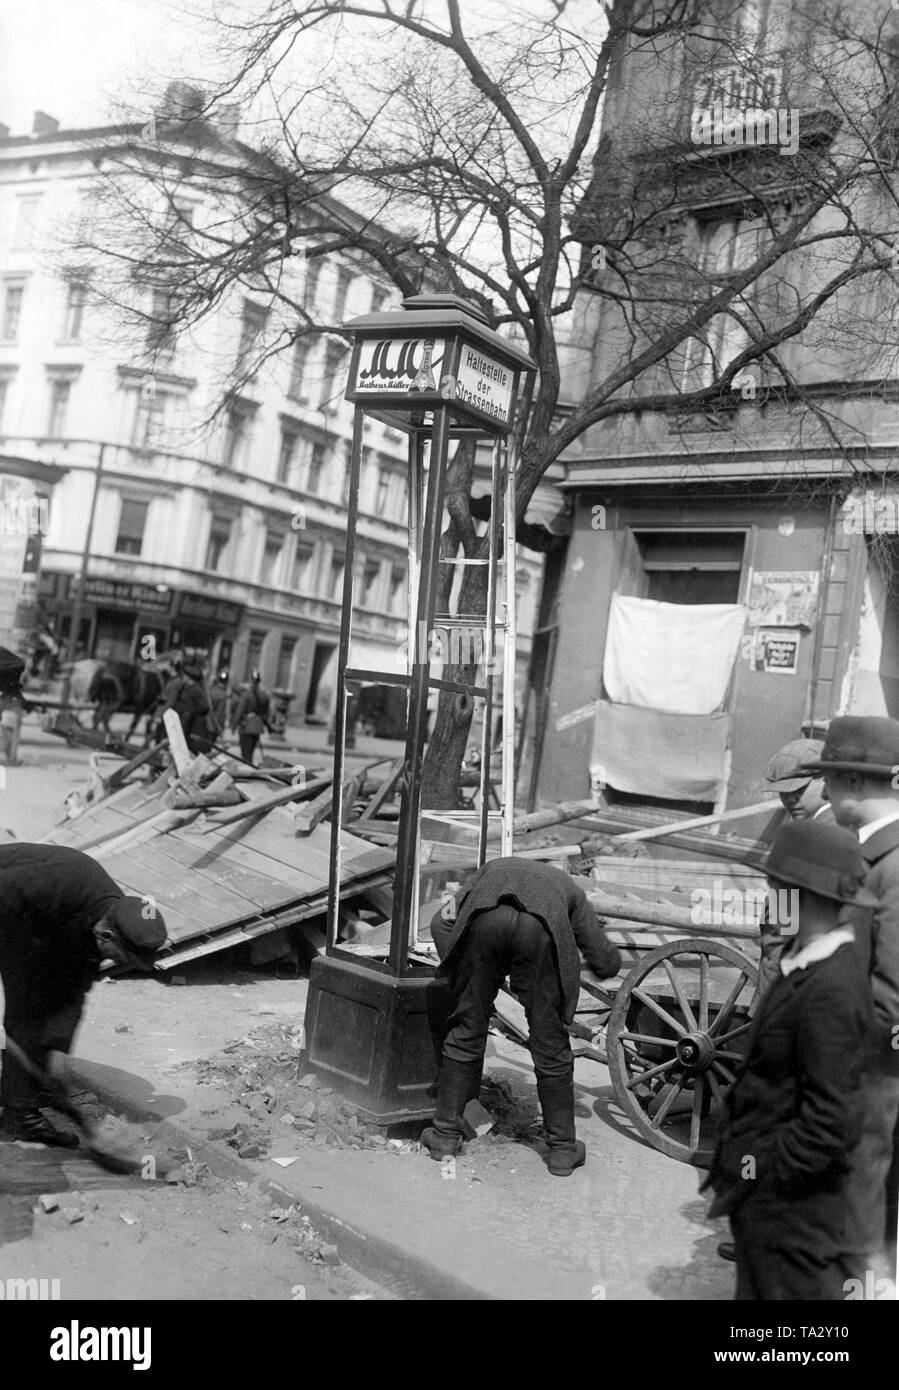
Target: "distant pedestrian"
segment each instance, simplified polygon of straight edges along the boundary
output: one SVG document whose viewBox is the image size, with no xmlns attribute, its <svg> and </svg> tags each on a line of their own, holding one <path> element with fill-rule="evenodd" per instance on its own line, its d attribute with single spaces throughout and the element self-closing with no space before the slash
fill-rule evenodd
<svg viewBox="0 0 899 1390">
<path fill-rule="evenodd" d="M 270 696 L 262 686 L 260 672 L 254 669 L 248 688 L 242 692 L 238 699 L 233 718 L 233 731 L 237 732 L 239 738 L 241 760 L 253 766 L 255 753 L 264 729 L 269 729 Z"/>
<path fill-rule="evenodd" d="M 20 730 L 23 714 L 23 699 L 15 693 L 0 694 L 0 745 L 2 745 L 2 762 L 8 766 L 19 766 L 21 762 L 19 755 Z"/>
<path fill-rule="evenodd" d="M 211 713 L 215 721 L 219 732 L 223 732 L 229 728 L 231 721 L 232 692 L 229 673 L 226 669 L 221 669 L 209 689 L 208 695 Z"/>
<path fill-rule="evenodd" d="M 860 958 L 857 934 L 864 934 L 865 910 L 877 901 L 862 889 L 864 866 L 857 841 L 844 829 L 807 820 L 787 822 L 775 836 L 766 867 L 773 891 L 794 890 L 797 896 L 797 935 L 780 959 L 777 978 L 762 998 L 734 1084 L 726 1098 L 719 1142 L 702 1189 L 712 1186 L 716 1194 L 709 1216 L 729 1215 L 737 1260 L 736 1300 L 811 1301 L 844 1299 L 846 1281 L 855 1274 L 854 1257 L 860 1235 L 857 1211 L 848 1193 L 866 1113 L 862 1082 L 874 1045 L 874 1024 L 869 985 Z"/>
<path fill-rule="evenodd" d="M 200 663 L 189 661 L 183 665 L 181 676 L 170 681 L 164 692 L 163 717 L 167 709 L 172 709 L 178 716 L 189 750 L 195 754 L 210 752 L 215 741 L 215 732 L 209 720 L 210 702 L 203 684 L 203 668 Z"/>
</svg>

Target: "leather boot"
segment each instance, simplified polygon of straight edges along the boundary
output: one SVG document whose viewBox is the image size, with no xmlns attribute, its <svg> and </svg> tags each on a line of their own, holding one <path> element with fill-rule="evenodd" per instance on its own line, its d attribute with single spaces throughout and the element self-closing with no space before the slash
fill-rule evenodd
<svg viewBox="0 0 899 1390">
<path fill-rule="evenodd" d="M 75 1134 L 58 1128 L 37 1109 L 14 1109 L 7 1106 L 0 1120 L 0 1137 L 10 1140 L 17 1140 L 54 1147 L 75 1148 L 79 1147 L 79 1139 Z"/>
<path fill-rule="evenodd" d="M 574 1109 L 575 1104 L 573 1080 L 538 1080 L 537 1087 L 549 1149 L 547 1157 L 547 1166 L 550 1173 L 556 1176 L 570 1176 L 574 1168 L 584 1165 L 586 1158 L 586 1149 L 584 1144 L 576 1139 Z"/>
<path fill-rule="evenodd" d="M 461 1153 L 464 1135 L 462 1115 L 473 1087 L 479 1079 L 482 1066 L 482 1061 L 463 1063 L 443 1058 L 438 1083 L 433 1126 L 425 1129 L 421 1136 L 421 1144 L 428 1149 L 431 1158 L 437 1161 Z"/>
</svg>

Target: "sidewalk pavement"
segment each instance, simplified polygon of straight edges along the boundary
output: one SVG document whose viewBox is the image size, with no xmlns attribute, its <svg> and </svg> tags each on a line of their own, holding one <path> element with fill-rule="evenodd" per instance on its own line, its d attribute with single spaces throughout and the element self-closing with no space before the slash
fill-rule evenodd
<svg viewBox="0 0 899 1390">
<path fill-rule="evenodd" d="M 630 1133 L 616 1108 L 605 1067 L 580 1059 L 577 1064 L 578 1132 L 588 1146 L 587 1166 L 565 1180 L 549 1176 L 538 1150 L 513 1142 L 474 1141 L 456 1161 L 453 1179 L 425 1154 L 369 1149 L 339 1149 L 284 1142 L 280 1153 L 298 1156 L 291 1166 L 281 1168 L 269 1158 L 254 1162 L 237 1159 L 234 1150 L 208 1136 L 247 1117 L 218 1086 L 195 1083 L 180 1065 L 186 1053 L 206 1057 L 246 1029 L 249 1015 L 217 1020 L 201 1046 L 178 1047 L 173 1068 L 171 1042 L 182 1030 L 149 1033 L 135 1023 L 128 1035 L 117 1034 L 111 1021 L 128 1012 L 128 991 L 164 989 L 167 1001 L 183 1001 L 178 1014 L 195 1020 L 209 989 L 167 988 L 152 981 L 121 981 L 92 991 L 89 1016 L 73 1064 L 77 1079 L 117 1113 L 144 1121 L 165 1121 L 157 1141 L 190 1146 L 216 1174 L 258 1182 L 286 1204 L 294 1201 L 339 1250 L 347 1263 L 405 1298 L 460 1300 L 723 1300 L 732 1297 L 732 1268 L 715 1256 L 716 1243 L 727 1233 L 703 1219 L 707 1204 L 697 1193 L 699 1172 L 646 1146 Z M 285 1022 L 298 1023 L 305 1000 L 305 981 L 256 982 L 253 992 L 273 1004 L 259 1012 Z M 529 1055 L 504 1039 L 491 1036 L 486 1071 L 496 1078 L 533 1086 Z M 280 1155 L 276 1137 L 270 1154 Z"/>
</svg>

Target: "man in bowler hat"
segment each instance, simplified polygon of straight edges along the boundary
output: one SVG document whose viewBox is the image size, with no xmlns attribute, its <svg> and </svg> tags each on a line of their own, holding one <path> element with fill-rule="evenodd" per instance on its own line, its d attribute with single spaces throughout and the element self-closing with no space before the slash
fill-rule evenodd
<svg viewBox="0 0 899 1390">
<path fill-rule="evenodd" d="M 864 866 L 856 840 L 847 830 L 804 820 L 787 822 L 775 837 L 766 866 L 771 888 L 795 890 L 798 902 L 796 935 L 755 1015 L 746 1054 L 725 1103 L 719 1142 L 703 1189 L 711 1185 L 716 1194 L 709 1216 L 729 1215 L 737 1261 L 736 1300 L 839 1300 L 854 1269 L 851 1254 L 858 1242 L 847 1192 L 853 1150 L 862 1132 L 864 1104 L 861 1082 L 873 1035 L 870 994 L 857 949 L 852 916 L 875 900 L 862 889 Z"/>
<path fill-rule="evenodd" d="M 152 900 L 126 896 L 101 865 L 85 853 L 65 846 L 18 843 L 0 846 L 0 972 L 5 1000 L 4 1030 L 37 1069 L 46 1076 L 51 1053 L 68 1053 L 82 1013 L 85 997 L 104 962 L 147 969 L 166 940 L 165 923 Z M 5 1051 L 0 1074 L 0 1137 L 74 1148 L 78 1142 L 75 1136 L 54 1126 L 42 1113 L 43 1094 L 36 1078 Z"/>
<path fill-rule="evenodd" d="M 865 1121 L 849 1187 L 849 1197 L 855 1209 L 855 1224 L 862 1234 L 857 1251 L 859 1273 L 892 1274 L 894 1265 L 888 1249 L 896 1243 L 895 1194 L 887 1194 L 887 1180 L 893 1159 L 899 1113 L 899 721 L 887 718 L 844 716 L 831 721 L 820 759 L 806 766 L 807 771 L 824 775 L 826 791 L 838 823 L 856 831 L 866 866 L 865 886 L 878 901 L 868 932 L 859 936 L 863 964 L 869 975 L 877 1035 L 877 1051 L 864 1079 Z"/>
<path fill-rule="evenodd" d="M 438 974 L 449 981 L 450 1006 L 445 1030 L 433 1125 L 425 1130 L 420 1139 L 435 1161 L 460 1152 L 463 1138 L 462 1113 L 468 1100 L 477 1095 L 494 1000 L 507 975 L 514 993 L 524 1005 L 529 1027 L 529 1041 L 548 1144 L 547 1168 L 552 1175 L 568 1176 L 586 1161 L 586 1149 L 575 1133 L 573 1059 L 566 1025 L 573 1019 L 579 995 L 580 951 L 599 979 L 615 975 L 620 967 L 620 952 L 609 942 L 583 891 L 565 871 L 529 859 L 511 856 L 490 861 L 476 872 L 457 901 L 444 908 L 446 931 L 433 933 L 442 960 Z"/>
</svg>

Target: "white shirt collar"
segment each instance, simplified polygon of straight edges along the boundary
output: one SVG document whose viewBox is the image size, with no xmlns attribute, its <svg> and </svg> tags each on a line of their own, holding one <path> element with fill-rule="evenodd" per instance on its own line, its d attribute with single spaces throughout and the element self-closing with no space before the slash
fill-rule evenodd
<svg viewBox="0 0 899 1390">
<path fill-rule="evenodd" d="M 854 942 L 855 936 L 852 928 L 840 927 L 814 938 L 799 951 L 783 952 L 780 959 L 780 968 L 785 977 L 796 970 L 804 969 L 810 964 L 830 957 L 841 945 Z"/>
<path fill-rule="evenodd" d="M 899 807 L 894 811 L 866 825 L 859 827 L 857 831 L 859 841 L 862 845 L 877 832 L 899 819 Z"/>
</svg>

